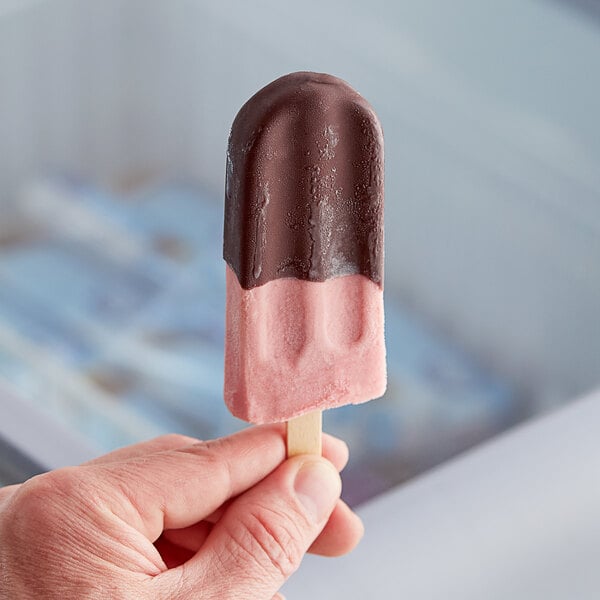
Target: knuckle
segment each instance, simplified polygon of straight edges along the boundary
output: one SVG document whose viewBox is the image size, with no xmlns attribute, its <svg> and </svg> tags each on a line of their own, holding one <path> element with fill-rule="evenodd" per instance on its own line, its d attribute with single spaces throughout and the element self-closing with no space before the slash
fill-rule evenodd
<svg viewBox="0 0 600 600">
<path fill-rule="evenodd" d="M 86 495 L 83 491 L 86 486 L 84 479 L 79 474 L 78 467 L 67 467 L 36 476 L 22 484 L 15 495 L 15 500 L 19 506 L 19 510 L 28 513 L 37 513 L 40 509 L 46 514 L 54 509 L 60 510 L 66 499 L 84 499 Z"/>
<path fill-rule="evenodd" d="M 35 511 L 39 508 L 41 504 L 45 504 L 53 498 L 60 489 L 60 482 L 62 475 L 52 472 L 48 472 L 34 477 L 26 481 L 21 487 L 18 493 L 17 498 L 19 505 L 21 511 Z"/>
<path fill-rule="evenodd" d="M 22 484 L 13 495 L 7 507 L 11 514 L 9 521 L 13 529 L 19 536 L 26 535 L 26 531 L 35 531 L 41 536 L 49 534 L 57 522 L 63 517 L 62 500 L 65 494 L 70 494 L 73 487 L 72 475 L 62 470 L 42 474 L 34 477 Z"/>
<path fill-rule="evenodd" d="M 226 451 L 228 440 L 225 438 L 218 438 L 220 439 L 200 441 L 194 444 L 191 450 L 192 451 L 212 459 L 219 459 Z"/>
<path fill-rule="evenodd" d="M 187 446 L 197 442 L 198 440 L 181 434 L 173 433 L 169 433 L 155 438 L 155 440 L 158 444 L 167 448 Z"/>
<path fill-rule="evenodd" d="M 54 498 L 68 498 L 70 499 L 79 498 L 86 495 L 81 492 L 86 486 L 85 480 L 81 475 L 79 467 L 66 467 L 47 473 L 42 477 L 45 490 Z"/>
<path fill-rule="evenodd" d="M 204 472 L 210 474 L 211 484 L 215 488 L 224 490 L 226 499 L 232 495 L 233 481 L 233 470 L 232 465 L 227 458 L 228 454 L 225 450 L 226 444 L 226 440 L 220 439 L 215 440 L 199 442 L 182 451 L 192 454 L 198 457 L 199 465 L 199 472 Z"/>
</svg>

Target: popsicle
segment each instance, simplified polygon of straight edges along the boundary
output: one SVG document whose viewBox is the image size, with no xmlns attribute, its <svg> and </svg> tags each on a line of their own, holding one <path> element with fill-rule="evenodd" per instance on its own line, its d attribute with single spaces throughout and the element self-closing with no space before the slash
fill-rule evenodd
<svg viewBox="0 0 600 600">
<path fill-rule="evenodd" d="M 384 177 L 383 135 L 379 121 L 369 103 L 341 79 L 325 74 L 298 72 L 281 77 L 260 90 L 243 105 L 232 124 L 227 154 L 224 237 L 226 280 L 225 402 L 234 416 L 253 423 L 288 422 L 288 453 L 305 451 L 320 440 L 320 411 L 351 403 L 360 403 L 383 395 L 386 385 L 383 297 L 383 199 Z"/>
</svg>

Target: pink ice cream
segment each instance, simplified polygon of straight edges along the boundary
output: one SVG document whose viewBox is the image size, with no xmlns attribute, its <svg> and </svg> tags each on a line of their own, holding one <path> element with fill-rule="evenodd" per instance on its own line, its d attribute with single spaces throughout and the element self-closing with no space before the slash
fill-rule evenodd
<svg viewBox="0 0 600 600">
<path fill-rule="evenodd" d="M 243 290 L 234 272 L 227 266 L 227 293 L 225 365 L 225 400 L 233 415 L 250 422 L 263 423 L 284 421 L 310 410 L 332 408 L 351 403 L 359 403 L 381 396 L 386 388 L 386 369 L 383 331 L 384 319 L 382 289 L 362 275 L 351 275 L 320 282 L 291 279 L 278 279 L 251 290 Z"/>
</svg>

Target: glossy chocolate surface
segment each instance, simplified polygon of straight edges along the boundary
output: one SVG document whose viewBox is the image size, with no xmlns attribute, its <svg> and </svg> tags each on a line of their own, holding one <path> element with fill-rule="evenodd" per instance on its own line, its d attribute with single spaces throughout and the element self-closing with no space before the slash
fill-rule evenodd
<svg viewBox="0 0 600 600">
<path fill-rule="evenodd" d="M 321 281 L 349 274 L 363 274 L 381 287 L 383 275 L 383 209 L 384 175 L 383 137 L 380 123 L 369 103 L 345 82 L 330 75 L 300 72 L 279 78 L 262 89 L 244 104 L 232 124 L 227 155 L 224 240 L 224 258 L 236 274 L 242 287 L 248 290 L 278 278 L 290 277 L 313 281 Z"/>
</svg>

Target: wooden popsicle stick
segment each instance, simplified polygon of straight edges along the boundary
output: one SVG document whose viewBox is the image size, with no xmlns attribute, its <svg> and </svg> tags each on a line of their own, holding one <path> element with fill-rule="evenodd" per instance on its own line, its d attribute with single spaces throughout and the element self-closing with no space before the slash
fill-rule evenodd
<svg viewBox="0 0 600 600">
<path fill-rule="evenodd" d="M 287 456 L 290 457 L 305 454 L 311 454 L 322 455 L 322 411 L 317 410 L 291 419 L 287 423 Z"/>
</svg>

